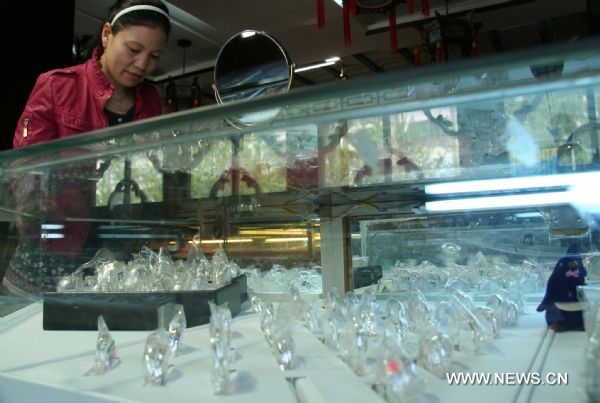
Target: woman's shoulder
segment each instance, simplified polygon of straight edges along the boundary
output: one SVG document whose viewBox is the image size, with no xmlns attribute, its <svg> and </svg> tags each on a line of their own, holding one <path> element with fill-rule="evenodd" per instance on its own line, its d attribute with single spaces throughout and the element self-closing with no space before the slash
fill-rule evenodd
<svg viewBox="0 0 600 403">
<path fill-rule="evenodd" d="M 33 105 L 39 106 L 40 103 L 47 103 L 49 99 L 54 99 L 64 93 L 71 93 L 79 87 L 81 87 L 79 77 L 82 77 L 80 66 L 70 66 L 72 67 L 58 68 L 44 72 L 38 75 L 32 90 L 29 96 L 27 107 Z"/>
<path fill-rule="evenodd" d="M 53 69 L 41 74 L 40 77 L 48 78 L 53 77 L 66 77 L 64 78 L 70 77 L 75 78 L 81 75 L 84 71 L 84 64 L 79 64 L 81 65 L 77 65 L 61 68 Z"/>
<path fill-rule="evenodd" d="M 36 87 L 41 88 L 46 88 L 50 90 L 54 93 L 70 92 L 74 90 L 74 88 L 79 88 L 84 76 L 83 66 L 77 65 L 63 68 L 59 68 L 47 71 L 39 75 L 36 81 Z"/>
</svg>

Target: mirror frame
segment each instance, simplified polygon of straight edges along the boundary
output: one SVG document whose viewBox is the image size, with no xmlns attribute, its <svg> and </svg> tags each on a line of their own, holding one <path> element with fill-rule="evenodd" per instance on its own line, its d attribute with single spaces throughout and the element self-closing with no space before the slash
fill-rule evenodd
<svg viewBox="0 0 600 403">
<path fill-rule="evenodd" d="M 254 32 L 254 35 L 260 35 L 268 39 L 275 45 L 282 55 L 284 60 L 287 65 L 288 71 L 287 87 L 282 94 L 289 92 L 292 85 L 294 73 L 294 66 L 286 50 L 276 38 L 269 34 L 263 31 L 249 29 L 247 30 L 241 31 L 229 38 L 221 48 L 215 60 L 215 65 L 213 75 L 213 88 L 215 99 L 219 105 L 225 105 L 229 102 L 224 102 L 217 86 L 217 66 L 222 55 L 225 49 L 235 40 L 250 32 Z M 276 117 L 280 110 L 279 108 L 273 117 L 267 119 L 259 122 L 251 123 L 245 122 L 238 117 L 232 117 L 226 118 L 227 122 L 233 126 L 239 129 L 250 127 L 260 124 L 269 122 Z M 248 99 L 260 98 L 258 97 L 249 97 Z"/>
</svg>

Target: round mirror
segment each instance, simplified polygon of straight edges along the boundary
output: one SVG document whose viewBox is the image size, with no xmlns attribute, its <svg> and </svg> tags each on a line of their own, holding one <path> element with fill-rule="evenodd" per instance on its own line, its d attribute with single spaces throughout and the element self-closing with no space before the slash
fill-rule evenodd
<svg viewBox="0 0 600 403">
<path fill-rule="evenodd" d="M 217 102 L 221 104 L 259 97 L 286 93 L 291 86 L 292 74 L 292 66 L 288 54 L 275 38 L 264 32 L 250 30 L 246 30 L 230 38 L 221 49 L 217 57 L 214 72 L 214 89 Z M 276 116 L 280 108 L 269 109 L 269 110 L 245 114 L 231 119 L 236 123 L 247 126 L 271 120 Z"/>
</svg>

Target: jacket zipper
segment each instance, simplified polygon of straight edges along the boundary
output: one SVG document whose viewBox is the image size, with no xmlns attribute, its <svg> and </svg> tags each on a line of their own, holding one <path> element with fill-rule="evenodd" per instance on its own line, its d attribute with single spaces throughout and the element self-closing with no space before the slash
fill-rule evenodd
<svg viewBox="0 0 600 403">
<path fill-rule="evenodd" d="M 20 141 L 19 146 L 22 146 L 23 142 L 28 136 L 28 129 L 27 127 L 29 122 L 29 118 L 25 117 L 23 123 L 23 131 L 22 136 Z"/>
</svg>

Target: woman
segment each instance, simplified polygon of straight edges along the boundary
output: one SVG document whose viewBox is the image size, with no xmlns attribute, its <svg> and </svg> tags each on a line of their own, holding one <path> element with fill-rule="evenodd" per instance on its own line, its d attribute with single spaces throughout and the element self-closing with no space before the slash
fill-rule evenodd
<svg viewBox="0 0 600 403">
<path fill-rule="evenodd" d="M 119 0 L 111 8 L 101 30 L 100 42 L 87 62 L 71 67 L 49 71 L 39 76 L 29 97 L 14 134 L 13 145 L 16 148 L 74 135 L 118 124 L 156 116 L 161 113 L 161 103 L 157 89 L 142 80 L 157 67 L 170 32 L 168 8 L 159 0 Z M 29 213 L 53 218 L 52 228 L 61 228 L 57 237 L 50 237 L 42 231 L 51 226 L 20 217 L 16 220 L 21 240 L 2 282 L 9 290 L 33 293 L 46 290 L 53 290 L 58 278 L 72 271 L 87 258 L 81 254 L 89 229 L 88 220 L 60 220 L 64 217 L 88 217 L 87 208 L 94 205 L 93 182 L 65 178 L 57 180 L 51 177 L 47 183 L 36 177 L 24 177 L 13 185 L 17 208 Z"/>
<path fill-rule="evenodd" d="M 144 78 L 156 69 L 170 32 L 170 26 L 167 7 L 159 0 L 124 0 L 116 3 L 111 9 L 101 31 L 101 45 L 95 48 L 92 56 L 86 63 L 72 67 L 49 71 L 39 76 L 17 125 L 13 142 L 13 147 L 20 147 L 93 130 L 128 121 L 137 120 L 159 115 L 161 111 L 159 95 L 154 87 L 143 82 Z"/>
</svg>

